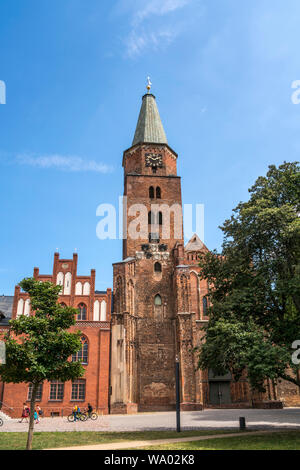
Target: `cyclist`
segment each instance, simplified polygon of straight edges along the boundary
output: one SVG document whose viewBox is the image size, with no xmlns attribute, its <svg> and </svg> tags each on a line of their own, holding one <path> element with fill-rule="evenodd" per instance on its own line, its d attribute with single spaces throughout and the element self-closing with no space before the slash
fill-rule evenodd
<svg viewBox="0 0 300 470">
<path fill-rule="evenodd" d="M 91 413 L 93 412 L 93 408 L 91 404 L 89 402 L 88 405 L 88 411 L 87 409 L 89 418 L 91 418 Z"/>
</svg>

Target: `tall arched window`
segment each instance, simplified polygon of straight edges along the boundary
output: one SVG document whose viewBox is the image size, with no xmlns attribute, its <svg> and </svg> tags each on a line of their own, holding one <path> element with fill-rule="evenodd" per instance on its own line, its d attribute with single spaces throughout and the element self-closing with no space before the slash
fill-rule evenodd
<svg viewBox="0 0 300 470">
<path fill-rule="evenodd" d="M 160 263 L 158 262 L 156 262 L 154 266 L 154 271 L 158 273 L 161 273 L 162 271 L 162 267 Z"/>
<path fill-rule="evenodd" d="M 23 314 L 24 305 L 24 301 L 23 299 L 19 299 L 18 303 L 17 312 L 17 317 L 18 317 Z"/>
<path fill-rule="evenodd" d="M 162 304 L 162 299 L 160 295 L 158 294 L 157 294 L 154 299 L 154 305 L 157 306 L 161 306 Z"/>
<path fill-rule="evenodd" d="M 151 186 L 149 189 L 149 198 L 154 199 L 154 187 Z"/>
<path fill-rule="evenodd" d="M 205 297 L 203 297 L 203 316 L 207 316 L 208 305 L 207 298 Z"/>
<path fill-rule="evenodd" d="M 106 302 L 104 299 L 101 303 L 101 310 L 100 321 L 106 321 Z"/>
<path fill-rule="evenodd" d="M 78 311 L 77 320 L 86 320 L 87 312 L 86 305 L 84 303 L 80 303 L 78 307 Z"/>
<path fill-rule="evenodd" d="M 81 344 L 82 342 L 81 348 L 77 353 L 72 355 L 72 362 L 80 362 L 83 364 L 88 364 L 88 341 L 86 337 L 82 335 L 81 340 Z"/>
<path fill-rule="evenodd" d="M 94 315 L 93 317 L 94 321 L 100 321 L 100 304 L 98 300 L 97 299 L 94 303 Z"/>
<path fill-rule="evenodd" d="M 62 286 L 62 288 L 60 292 L 61 295 L 63 291 L 64 278 L 64 274 L 61 272 L 60 271 L 57 275 L 57 280 L 56 284 Z"/>
<path fill-rule="evenodd" d="M 75 295 L 82 295 L 82 284 L 81 282 L 77 282 L 76 285 L 75 291 Z"/>
<path fill-rule="evenodd" d="M 90 293 L 90 286 L 89 282 L 85 282 L 83 288 L 83 295 L 89 295 Z"/>
<path fill-rule="evenodd" d="M 196 315 L 196 320 L 200 320 L 200 310 L 199 312 L 200 306 L 200 298 L 199 296 L 200 292 L 199 275 L 194 271 L 193 270 L 190 274 L 190 282 L 191 294 L 190 298 L 191 306 L 191 311 L 195 313 Z"/>
<path fill-rule="evenodd" d="M 24 314 L 25 316 L 29 316 L 30 314 L 30 299 L 27 299 L 25 302 L 24 310 Z"/>
<path fill-rule="evenodd" d="M 151 211 L 149 211 L 148 214 L 148 224 L 150 225 L 155 224 L 155 214 Z"/>
<path fill-rule="evenodd" d="M 157 199 L 161 199 L 161 188 L 160 187 L 156 187 L 156 197 Z"/>
<path fill-rule="evenodd" d="M 162 225 L 163 223 L 163 216 L 162 212 L 159 212 L 158 215 L 158 221 L 159 225 Z"/>
<path fill-rule="evenodd" d="M 70 272 L 67 272 L 65 276 L 64 283 L 64 295 L 70 295 L 71 293 L 71 288 L 72 276 Z"/>
</svg>

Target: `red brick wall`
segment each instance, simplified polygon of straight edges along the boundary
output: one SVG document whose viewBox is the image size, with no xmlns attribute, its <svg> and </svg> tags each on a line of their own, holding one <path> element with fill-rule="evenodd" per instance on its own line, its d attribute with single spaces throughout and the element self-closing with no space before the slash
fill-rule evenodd
<svg viewBox="0 0 300 470">
<path fill-rule="evenodd" d="M 84 366 L 85 370 L 86 390 L 86 400 L 78 403 L 82 408 L 86 408 L 88 402 L 101 413 L 108 414 L 109 402 L 109 369 L 110 347 L 110 328 L 112 293 L 111 289 L 107 289 L 105 294 L 95 294 L 95 270 L 91 270 L 91 276 L 77 276 L 77 254 L 73 255 L 73 260 L 61 260 L 57 252 L 54 257 L 53 275 L 40 275 L 38 267 L 34 269 L 34 278 L 43 281 L 50 281 L 56 284 L 57 272 L 71 272 L 72 276 L 71 295 L 59 295 L 59 302 L 75 308 L 82 302 L 87 306 L 87 321 L 77 321 L 76 326 L 71 328 L 71 332 L 80 330 L 87 339 L 89 344 L 88 365 Z M 16 417 L 21 415 L 23 403 L 27 401 L 28 389 L 28 384 L 5 384 L 3 401 L 5 405 L 3 410 L 12 416 Z M 39 404 L 44 411 L 46 416 L 50 416 L 52 412 L 58 412 L 65 415 L 70 413 L 74 404 L 71 398 L 72 382 L 65 383 L 63 400 L 58 402 L 50 401 L 50 384 L 46 381 L 43 386 L 43 396 Z M 107 317 L 105 322 L 93 321 L 93 309 L 95 300 L 105 300 L 107 305 L 106 311 Z M 75 286 L 78 281 L 90 283 L 90 295 L 75 295 Z M 16 318 L 18 302 L 20 298 L 27 299 L 28 295 L 20 291 L 17 285 L 15 292 L 12 317 Z"/>
</svg>

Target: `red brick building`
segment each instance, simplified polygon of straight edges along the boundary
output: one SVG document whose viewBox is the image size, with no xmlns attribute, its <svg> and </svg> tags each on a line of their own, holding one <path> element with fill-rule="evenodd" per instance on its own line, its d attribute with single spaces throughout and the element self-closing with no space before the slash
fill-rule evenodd
<svg viewBox="0 0 300 470">
<path fill-rule="evenodd" d="M 198 346 L 203 335 L 202 328 L 207 322 L 207 282 L 199 279 L 198 255 L 208 250 L 196 234 L 185 246 L 182 224 L 181 180 L 177 173 L 178 154 L 169 146 L 154 97 L 149 91 L 143 98 L 142 105 L 132 146 L 123 154 L 124 182 L 124 194 L 126 198 L 123 249 L 123 261 L 114 264 L 114 307 L 112 315 L 111 358 L 111 413 L 130 413 L 138 411 L 171 410 L 175 408 L 175 358 L 179 358 L 181 377 L 181 405 L 183 410 L 195 410 L 210 406 L 239 407 L 252 406 L 252 401 L 273 400 L 284 397 L 286 402 L 300 403 L 299 388 L 294 386 L 276 386 L 272 383 L 267 383 L 267 395 L 252 395 L 246 377 L 236 383 L 231 376 L 217 377 L 209 371 L 197 371 L 197 358 L 193 348 Z"/>
<path fill-rule="evenodd" d="M 199 345 L 203 333 L 201 328 L 208 322 L 207 283 L 199 278 L 198 255 L 208 250 L 196 234 L 188 243 L 184 243 L 182 212 L 181 179 L 177 172 L 178 154 L 169 146 L 158 111 L 155 98 L 150 92 L 143 97 L 142 105 L 132 146 L 123 153 L 124 183 L 124 223 L 123 260 L 114 264 L 113 283 L 114 300 L 112 309 L 112 293 L 110 289 L 105 292 L 95 292 L 95 270 L 88 276 L 78 276 L 77 271 L 77 254 L 70 260 L 61 260 L 57 252 L 54 257 L 53 274 L 40 276 L 38 268 L 34 268 L 34 277 L 42 281 L 49 281 L 62 286 L 60 302 L 78 309 L 76 328 L 83 332 L 83 348 L 80 355 L 86 369 L 85 377 L 73 384 L 45 383 L 40 393 L 40 404 L 47 415 L 69 413 L 74 403 L 79 401 L 84 408 L 89 402 L 102 413 L 133 413 L 139 411 L 172 410 L 175 406 L 175 358 L 180 360 L 182 410 L 197 410 L 209 406 L 239 407 L 252 406 L 252 400 L 274 400 L 283 399 L 286 404 L 300 404 L 299 388 L 283 382 L 276 385 L 268 381 L 266 396 L 252 396 L 246 377 L 236 383 L 231 376 L 216 377 L 209 371 L 197 371 L 197 358 L 193 348 Z M 19 415 L 24 401 L 31 397 L 28 385 L 0 385 L 0 397 L 6 406 L 13 408 L 12 415 Z M 11 318 L 30 314 L 30 302 L 27 295 L 16 286 Z M 0 317 L 0 332 L 8 329 L 7 322 L 1 327 Z"/>
<path fill-rule="evenodd" d="M 62 286 L 61 294 L 59 298 L 59 303 L 78 309 L 76 325 L 70 329 L 74 331 L 80 330 L 82 334 L 82 349 L 73 360 L 81 360 L 85 369 L 85 377 L 73 382 L 61 383 L 56 381 L 46 382 L 40 387 L 38 401 L 46 416 L 70 414 L 75 403 L 79 404 L 82 408 L 86 408 L 89 401 L 100 413 L 107 414 L 109 405 L 109 365 L 110 343 L 110 329 L 112 294 L 110 289 L 104 292 L 95 291 L 95 270 L 91 270 L 90 276 L 82 276 L 77 274 L 77 254 L 73 254 L 73 260 L 59 259 L 59 253 L 55 253 L 54 258 L 53 272 L 49 275 L 41 275 L 38 268 L 34 268 L 33 276 L 39 281 L 49 281 Z M 23 403 L 30 400 L 31 387 L 26 384 L 2 384 L 2 393 L 3 411 L 15 417 L 20 416 Z M 12 319 L 16 318 L 20 315 L 31 315 L 29 295 L 21 291 L 20 287 L 16 285 L 12 309 Z M 1 329 L 5 331 L 8 327 L 5 324 Z"/>
</svg>

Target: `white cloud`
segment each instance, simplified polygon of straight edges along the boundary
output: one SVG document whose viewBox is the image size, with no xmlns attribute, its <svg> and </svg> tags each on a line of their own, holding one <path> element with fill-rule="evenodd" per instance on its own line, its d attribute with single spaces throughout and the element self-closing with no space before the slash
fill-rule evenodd
<svg viewBox="0 0 300 470">
<path fill-rule="evenodd" d="M 125 45 L 125 55 L 130 58 L 136 57 L 147 50 L 154 50 L 163 49 L 172 43 L 175 39 L 182 31 L 181 20 L 172 16 L 172 20 L 164 17 L 164 24 L 162 25 L 158 18 L 163 16 L 167 16 L 186 6 L 195 0 L 153 0 L 143 1 L 139 0 L 138 4 L 133 1 L 128 6 L 131 13 L 131 19 L 130 21 L 131 29 L 124 41 Z M 157 17 L 156 22 L 153 17 Z"/>
<path fill-rule="evenodd" d="M 190 3 L 191 0 L 151 0 L 144 2 L 143 8 L 139 9 L 136 13 L 133 18 L 133 24 L 137 24 L 141 22 L 151 15 L 157 15 L 161 16 L 179 9 Z"/>
<path fill-rule="evenodd" d="M 91 160 L 87 160 L 80 157 L 74 156 L 51 155 L 47 156 L 38 156 L 38 157 L 24 154 L 26 155 L 18 155 L 17 160 L 20 164 L 27 165 L 39 168 L 46 169 L 54 168 L 62 171 L 75 172 L 84 172 L 88 171 L 90 172 L 107 173 L 112 171 L 111 167 L 105 164 Z"/>
<path fill-rule="evenodd" d="M 174 40 L 177 35 L 175 31 L 168 30 L 156 32 L 146 33 L 142 32 L 138 33 L 137 31 L 133 30 L 130 34 L 126 41 L 126 55 L 131 58 L 140 55 L 146 48 L 150 48 L 156 50 L 159 48 L 164 48 L 170 44 Z"/>
</svg>

